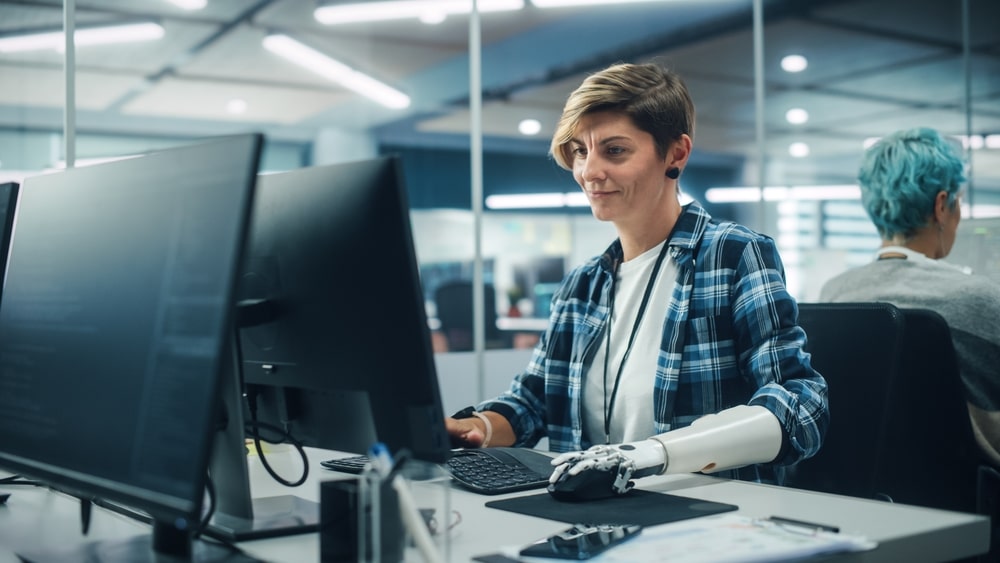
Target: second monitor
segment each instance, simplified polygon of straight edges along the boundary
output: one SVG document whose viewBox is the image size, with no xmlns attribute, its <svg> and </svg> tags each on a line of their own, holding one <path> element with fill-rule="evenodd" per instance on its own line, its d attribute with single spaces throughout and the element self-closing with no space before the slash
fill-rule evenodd
<svg viewBox="0 0 1000 563">
<path fill-rule="evenodd" d="M 242 373 L 251 409 L 268 422 L 280 422 L 297 440 L 316 447 L 363 453 L 377 438 L 395 452 L 405 448 L 414 457 L 433 462 L 444 462 L 450 453 L 413 242 L 407 200 L 397 158 L 385 157 L 364 161 L 308 168 L 260 177 L 241 292 L 244 326 L 240 331 Z"/>
</svg>

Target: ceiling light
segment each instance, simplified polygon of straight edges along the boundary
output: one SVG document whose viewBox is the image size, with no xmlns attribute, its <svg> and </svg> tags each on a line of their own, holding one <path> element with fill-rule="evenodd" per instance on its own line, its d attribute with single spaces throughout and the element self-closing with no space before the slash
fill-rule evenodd
<svg viewBox="0 0 1000 563">
<path fill-rule="evenodd" d="M 248 104 L 244 99 L 235 98 L 227 102 L 226 109 L 228 113 L 232 114 L 237 115 L 245 113 L 248 108 Z"/>
<path fill-rule="evenodd" d="M 74 42 L 77 47 L 94 45 L 155 40 L 163 37 L 164 33 L 163 27 L 156 23 L 147 22 L 84 28 L 80 28 L 75 31 Z M 0 38 L 0 53 L 6 53 L 45 50 L 63 50 L 65 46 L 64 33 L 60 31 L 16 35 L 12 35 Z"/>
<path fill-rule="evenodd" d="M 486 207 L 490 209 L 528 209 L 551 208 L 565 207 L 567 204 L 567 194 L 559 193 L 537 193 L 533 194 L 508 194 L 487 196 L 485 200 Z"/>
<path fill-rule="evenodd" d="M 799 108 L 793 108 L 786 111 L 785 117 L 788 122 L 792 124 L 802 124 L 807 122 L 809 118 L 809 114 L 805 109 Z"/>
<path fill-rule="evenodd" d="M 392 109 L 402 109 L 410 106 L 410 98 L 401 92 L 379 81 L 317 51 L 285 35 L 278 34 L 265 37 L 263 43 L 265 48 L 287 60 L 342 86 L 356 92 Z"/>
<path fill-rule="evenodd" d="M 175 5 L 180 8 L 188 11 L 199 10 L 205 8 L 207 4 L 207 0 L 166 0 L 170 3 Z"/>
<path fill-rule="evenodd" d="M 628 3 L 654 2 L 663 0 L 532 0 L 532 4 L 539 8 L 551 8 L 572 7 L 583 6 L 606 5 L 616 5 Z"/>
<path fill-rule="evenodd" d="M 532 136 L 538 134 L 541 130 L 541 123 L 535 119 L 524 119 L 519 123 L 518 128 L 520 133 L 526 136 Z"/>
<path fill-rule="evenodd" d="M 795 73 L 803 71 L 808 67 L 808 61 L 803 55 L 788 55 L 781 59 L 781 66 L 784 71 L 791 73 Z"/>
<path fill-rule="evenodd" d="M 314 11 L 314 18 L 319 22 L 327 25 L 390 20 L 420 18 L 428 14 L 433 14 L 442 19 L 448 15 L 457 14 L 469 14 L 472 10 L 472 0 L 393 0 L 321 6 Z M 524 7 L 524 0 L 479 0 L 477 4 L 479 13 L 520 10 Z"/>
<path fill-rule="evenodd" d="M 420 22 L 429 25 L 436 25 L 442 23 L 446 20 L 447 16 L 445 13 L 436 11 L 429 11 L 421 14 L 418 18 Z"/>
<path fill-rule="evenodd" d="M 860 190 L 859 186 L 851 184 L 843 185 L 785 186 L 772 186 L 764 187 L 764 201 L 809 200 L 815 201 L 840 200 L 860 200 Z M 717 187 L 706 189 L 705 199 L 712 203 L 736 203 L 761 201 L 761 190 L 757 187 Z"/>
<path fill-rule="evenodd" d="M 789 154 L 793 157 L 798 158 L 804 158 L 810 154 L 810 149 L 807 143 L 801 142 L 796 142 L 789 145 L 788 150 Z"/>
<path fill-rule="evenodd" d="M 574 208 L 582 208 L 591 206 L 586 194 L 581 191 L 576 191 L 565 193 L 502 194 L 486 196 L 484 205 L 489 209 L 546 209 L 567 207 Z M 679 196 L 681 205 L 686 205 L 694 200 L 689 196 L 683 193 Z"/>
</svg>

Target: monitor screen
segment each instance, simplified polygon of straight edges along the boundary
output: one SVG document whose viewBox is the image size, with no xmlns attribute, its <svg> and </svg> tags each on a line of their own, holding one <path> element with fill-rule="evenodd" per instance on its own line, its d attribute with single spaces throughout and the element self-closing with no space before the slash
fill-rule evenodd
<svg viewBox="0 0 1000 563">
<path fill-rule="evenodd" d="M 0 465 L 82 498 L 99 498 L 132 507 L 153 517 L 155 535 L 162 540 L 176 529 L 179 545 L 158 544 L 157 549 L 186 551 L 190 546 L 190 532 L 200 520 L 208 459 L 217 422 L 221 356 L 231 334 L 233 303 L 262 141 L 260 135 L 239 135 L 151 153 L 140 157 L 28 178 L 22 188 L 0 312 Z"/>
<path fill-rule="evenodd" d="M 259 176 L 240 286 L 234 371 L 224 395 L 230 423 L 216 447 L 211 465 L 217 487 L 218 507 L 207 533 L 228 540 L 243 540 L 316 531 L 318 524 L 318 507 L 293 495 L 251 499 L 242 423 L 266 425 L 288 433 L 301 446 L 364 453 L 378 439 L 396 453 L 404 449 L 413 457 L 441 463 L 450 453 L 412 237 L 408 206 L 397 159 L 389 157 L 349 163 L 313 167 Z M 274 476 L 289 486 L 301 484 L 306 474 L 297 483 L 287 476 Z M 276 434 L 263 430 L 265 438 Z"/>
<path fill-rule="evenodd" d="M 385 157 L 363 161 L 314 167 L 260 177 L 240 293 L 242 300 L 267 303 L 269 319 L 253 321 L 241 330 L 242 371 L 249 401 L 259 417 L 286 427 L 295 438 L 315 447 L 364 453 L 376 438 L 394 451 L 405 449 L 415 458 L 442 463 L 450 453 L 413 242 L 406 194 L 396 158 Z"/>
</svg>

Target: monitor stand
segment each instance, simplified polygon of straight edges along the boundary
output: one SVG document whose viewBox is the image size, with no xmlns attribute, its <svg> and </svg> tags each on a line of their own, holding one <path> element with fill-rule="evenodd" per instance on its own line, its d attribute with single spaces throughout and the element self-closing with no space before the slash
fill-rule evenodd
<svg viewBox="0 0 1000 563">
<path fill-rule="evenodd" d="M 244 427 L 242 382 L 238 371 L 238 344 L 233 340 L 226 355 L 220 393 L 224 409 L 225 427 L 217 432 L 209 467 L 209 472 L 216 490 L 216 512 L 205 530 L 205 534 L 222 540 L 239 541 L 314 532 L 319 530 L 319 504 L 293 495 L 286 495 L 254 499 L 251 495 Z"/>
</svg>

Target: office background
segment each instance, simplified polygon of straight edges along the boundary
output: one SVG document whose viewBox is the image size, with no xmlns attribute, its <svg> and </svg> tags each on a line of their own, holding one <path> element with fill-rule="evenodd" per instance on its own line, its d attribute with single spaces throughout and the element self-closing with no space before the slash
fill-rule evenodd
<svg viewBox="0 0 1000 563">
<path fill-rule="evenodd" d="M 566 96 L 587 74 L 615 62 L 657 60 L 680 71 L 690 87 L 698 111 L 694 153 L 681 181 L 682 190 L 718 217 L 741 221 L 778 239 L 793 294 L 804 300 L 814 299 L 823 281 L 844 268 L 866 262 L 879 242 L 858 201 L 854 175 L 864 146 L 899 127 L 932 126 L 962 142 L 969 167 L 966 218 L 1000 217 L 1000 4 L 992 0 L 666 0 L 579 7 L 543 7 L 543 0 L 504 2 L 478 0 L 479 14 L 444 14 L 452 3 L 438 0 L 435 13 L 384 21 L 322 23 L 317 9 L 349 3 L 308 0 L 5 0 L 0 3 L 0 180 L 21 178 L 72 163 L 77 166 L 215 135 L 257 130 L 268 135 L 262 170 L 275 171 L 394 153 L 402 155 L 429 312 L 436 317 L 433 289 L 452 278 L 474 278 L 476 262 L 495 291 L 499 316 L 543 314 L 552 276 L 603 250 L 615 235 L 612 226 L 595 221 L 579 200 L 574 180 L 547 157 L 548 140 Z M 381 82 L 409 99 L 379 102 L 358 93 L 280 54 L 274 35 L 334 59 Z M 84 32 L 97 25 L 158 24 L 158 39 L 115 45 L 84 45 Z M 4 42 L 28 33 L 62 30 L 68 24 L 78 31 L 72 66 L 59 48 L 19 50 Z M 490 12 L 497 4 L 511 4 L 518 9 Z M 527 201 L 508 197 L 535 194 Z"/>
</svg>

